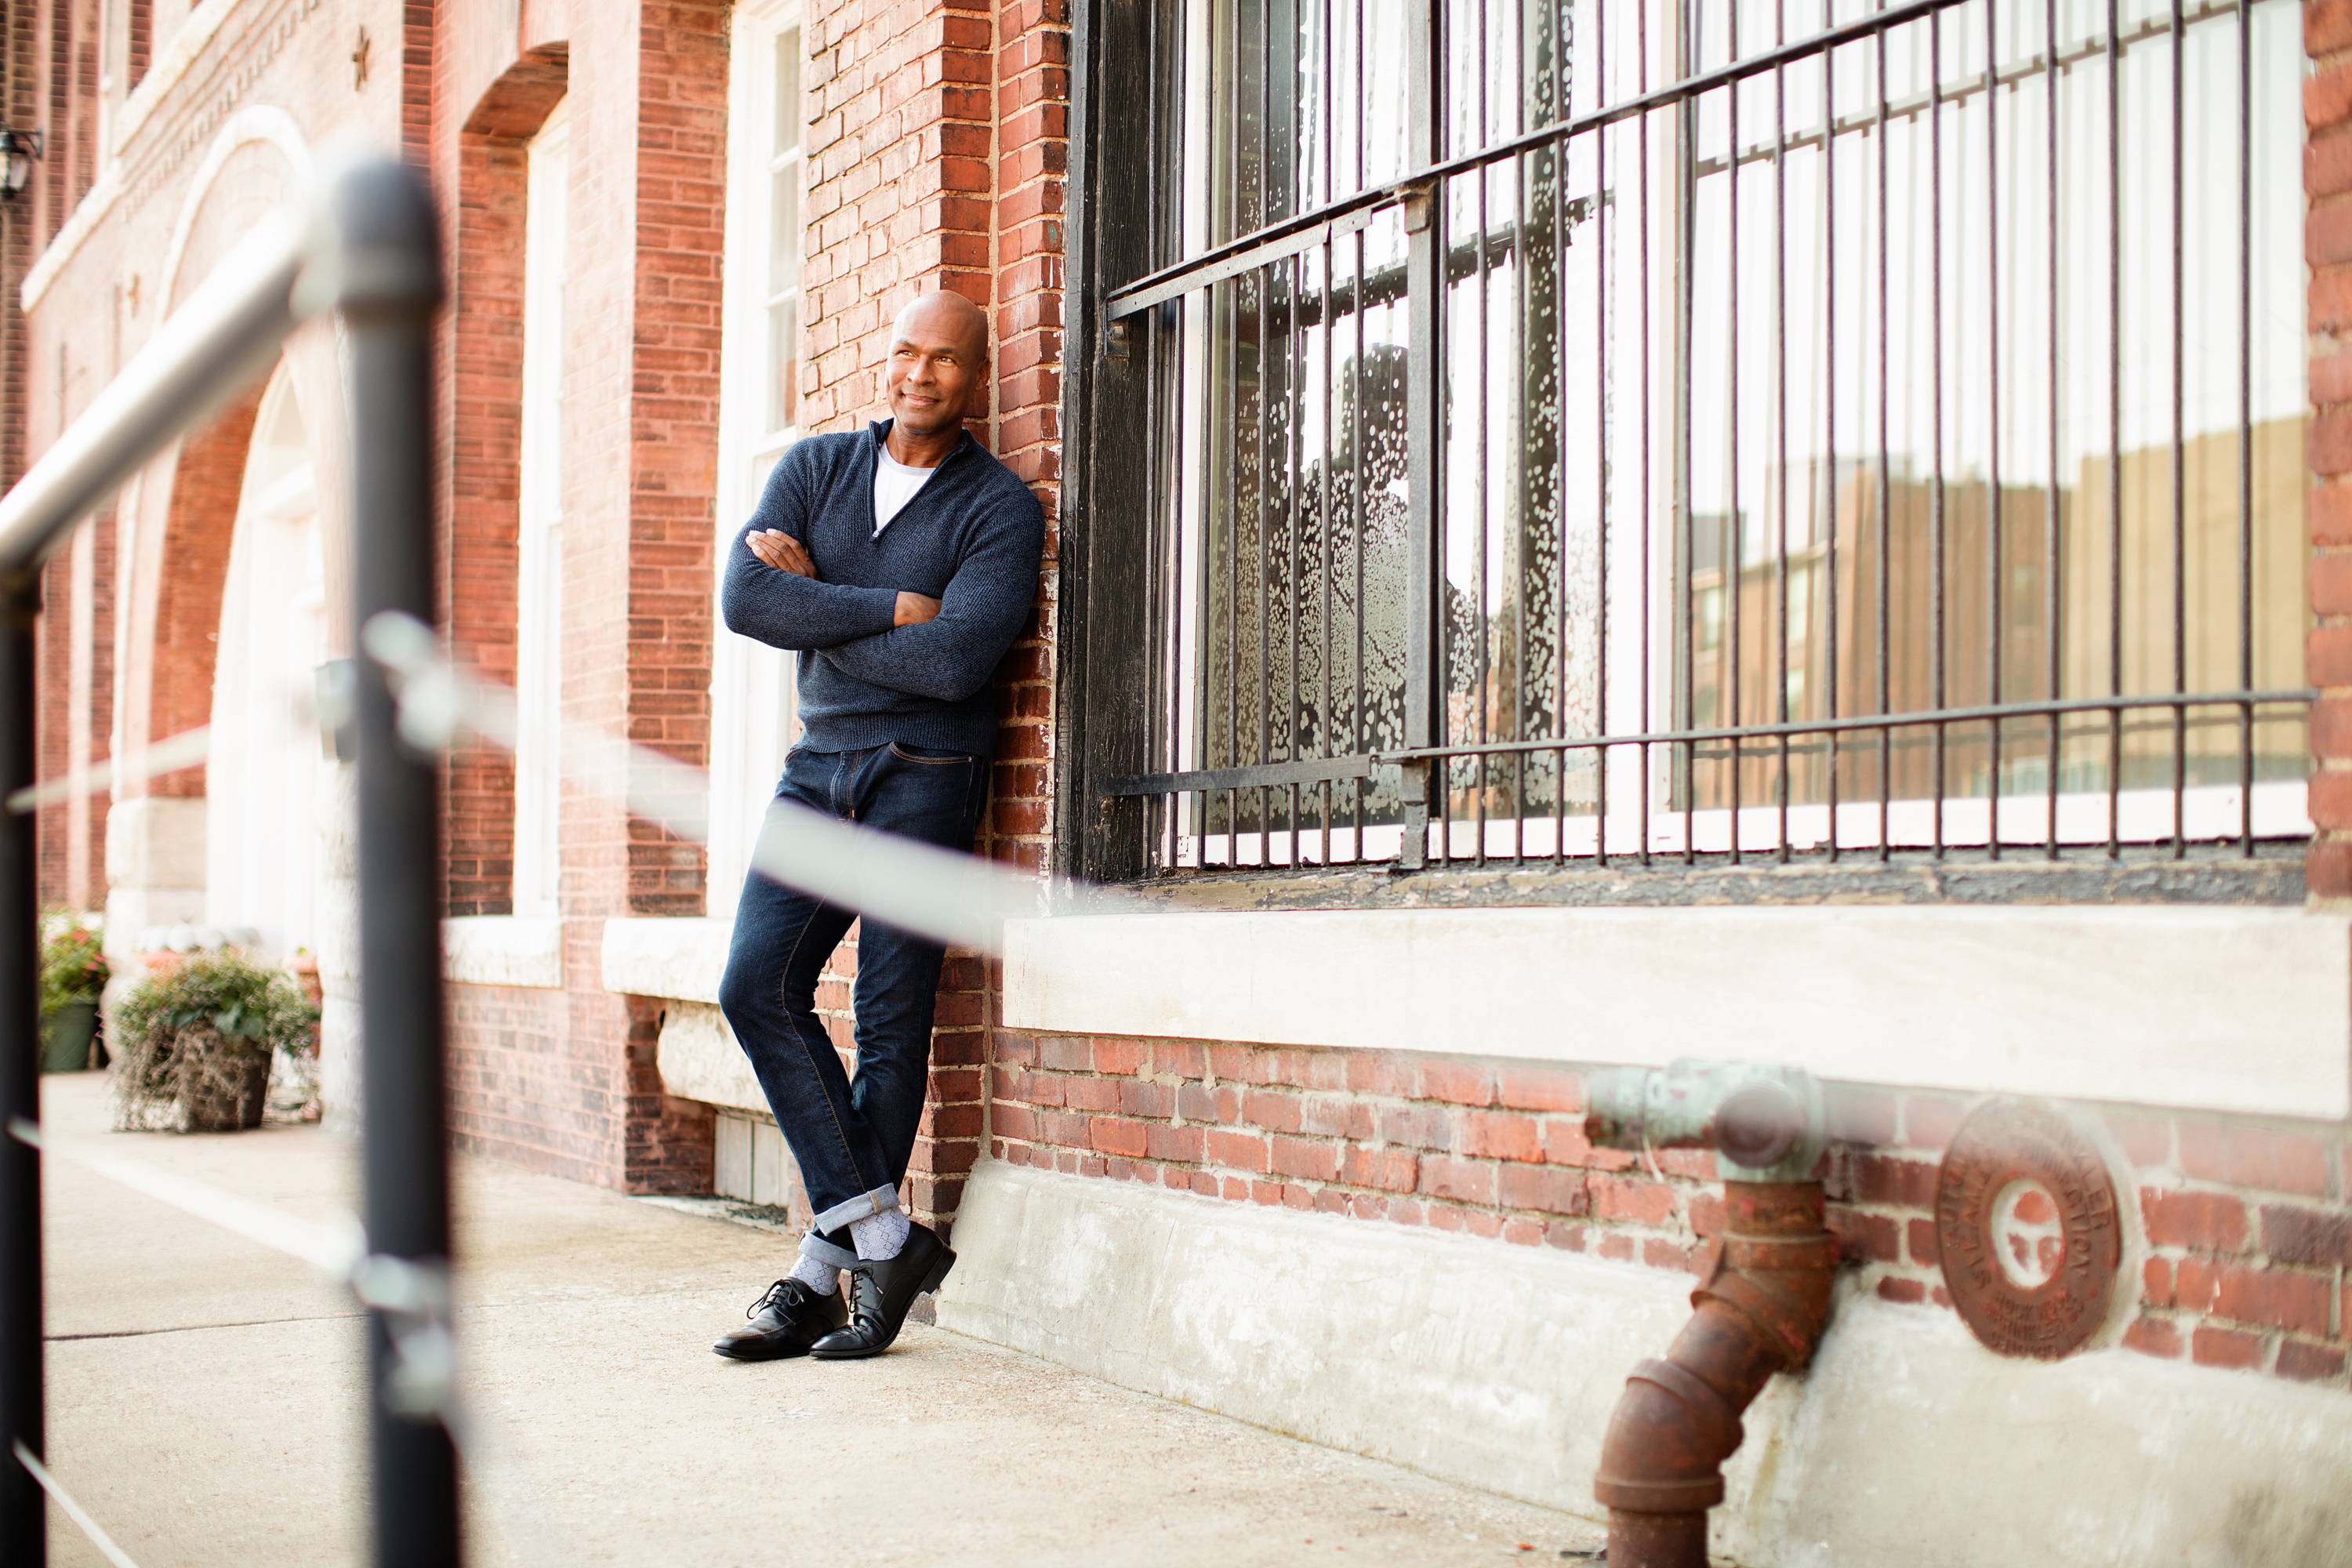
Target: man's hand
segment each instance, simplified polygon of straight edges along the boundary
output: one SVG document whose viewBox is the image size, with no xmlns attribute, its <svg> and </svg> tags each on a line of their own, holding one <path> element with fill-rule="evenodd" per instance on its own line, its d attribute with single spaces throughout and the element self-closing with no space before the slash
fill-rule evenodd
<svg viewBox="0 0 2352 1568">
<path fill-rule="evenodd" d="M 821 581 L 809 552 L 800 541 L 779 530 L 753 531 L 747 535 L 747 544 L 756 557 L 769 567 Z M 899 624 L 905 624 L 902 594 Z"/>
<path fill-rule="evenodd" d="M 800 541 L 779 530 L 754 531 L 746 535 L 746 543 L 755 556 L 769 567 L 821 581 L 809 552 Z M 894 626 L 918 625 L 935 619 L 940 609 L 940 599 L 907 590 L 898 593 L 894 614 Z"/>
</svg>

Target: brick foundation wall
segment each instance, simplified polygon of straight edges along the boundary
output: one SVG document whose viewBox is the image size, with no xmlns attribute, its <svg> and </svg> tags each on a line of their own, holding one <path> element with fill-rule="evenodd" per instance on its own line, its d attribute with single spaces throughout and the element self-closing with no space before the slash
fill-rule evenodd
<svg viewBox="0 0 2352 1568">
<path fill-rule="evenodd" d="M 999 1032 L 990 1075 L 990 1152 L 1014 1164 L 1388 1224 L 1426 1227 L 1668 1268 L 1688 1268 L 1724 1215 L 1711 1154 L 1661 1150 L 1652 1159 L 1592 1146 L 1582 1133 L 1583 1080 L 1574 1068 L 1406 1054 Z M 2352 1142 L 2308 1125 L 2075 1106 L 2073 1112 L 2108 1143 L 2117 1160 L 2118 1202 L 2146 1241 L 2140 1276 L 2117 1279 L 2129 1301 L 2121 1342 L 2143 1354 L 2346 1386 L 2352 1233 Z M 1823 1157 L 1832 1226 L 1864 1284 L 1890 1301 L 1949 1310 L 1938 1268 L 1932 1206 L 1939 1158 L 1972 1102 L 1952 1096 L 1832 1086 L 1829 1122 L 1843 1136 Z"/>
</svg>

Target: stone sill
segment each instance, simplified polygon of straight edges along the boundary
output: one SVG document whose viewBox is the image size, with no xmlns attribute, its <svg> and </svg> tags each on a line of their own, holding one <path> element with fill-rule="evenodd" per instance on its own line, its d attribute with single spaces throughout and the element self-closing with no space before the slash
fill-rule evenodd
<svg viewBox="0 0 2352 1568">
<path fill-rule="evenodd" d="M 443 923 L 444 976 L 450 983 L 559 990 L 564 988 L 563 920 L 560 917 L 472 916 L 446 919 Z"/>
<path fill-rule="evenodd" d="M 1007 923 L 1004 1023 L 1025 1031 L 1457 1054 L 1581 1064 L 1657 1065 L 1687 1056 L 1790 1063 L 1841 1081 L 1973 1092 L 2002 1092 L 2334 1121 L 2352 1110 L 2352 921 L 2337 913 L 2261 907 L 1828 906 L 1798 907 L 1424 909 L 1192 912 L 1048 918 Z"/>
</svg>

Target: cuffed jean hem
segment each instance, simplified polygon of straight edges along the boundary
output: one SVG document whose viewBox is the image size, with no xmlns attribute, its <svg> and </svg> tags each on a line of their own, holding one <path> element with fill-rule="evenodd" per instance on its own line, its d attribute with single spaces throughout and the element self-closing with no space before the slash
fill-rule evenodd
<svg viewBox="0 0 2352 1568">
<path fill-rule="evenodd" d="M 844 1226 L 887 1210 L 900 1207 L 894 1184 L 878 1187 L 836 1205 L 814 1217 L 813 1229 L 824 1233 L 835 1233 Z"/>
<path fill-rule="evenodd" d="M 799 1245 L 799 1252 L 803 1256 L 841 1269 L 849 1269 L 857 1266 L 859 1260 L 855 1251 L 826 1241 L 812 1232 L 802 1238 Z"/>
</svg>

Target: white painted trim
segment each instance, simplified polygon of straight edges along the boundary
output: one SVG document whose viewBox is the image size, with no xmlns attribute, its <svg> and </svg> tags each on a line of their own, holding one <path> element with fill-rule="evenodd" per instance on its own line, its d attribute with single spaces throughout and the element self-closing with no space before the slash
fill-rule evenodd
<svg viewBox="0 0 2352 1568">
<path fill-rule="evenodd" d="M 240 109 L 223 125 L 188 184 L 159 279 L 158 306 L 168 313 L 194 222 L 212 186 L 227 160 L 244 144 L 264 141 L 277 148 L 291 165 L 297 185 L 308 184 L 314 165 L 309 144 L 298 122 L 287 110 L 258 103 Z"/>
<path fill-rule="evenodd" d="M 567 333 L 566 296 L 572 164 L 568 96 L 551 109 L 527 150 L 518 513 L 516 734 L 514 748 L 512 907 L 519 915 L 553 915 L 561 910 L 562 874 L 561 822 L 563 790 L 561 763 L 563 682 L 563 429 Z"/>
<path fill-rule="evenodd" d="M 938 1298 L 940 1325 L 1044 1356 L 1124 1385 L 1582 1516 L 1601 1516 L 1590 1489 L 1608 1420 L 1635 1360 L 1662 1354 L 1688 1315 L 1689 1276 L 1543 1248 L 1202 1197 L 1138 1184 L 1054 1174 L 983 1159 L 971 1175 L 954 1226 L 960 1262 Z M 1895 1305 L 1847 1288 L 1807 1375 L 1776 1378 L 1745 1416 L 1746 1439 L 1727 1468 L 1728 1498 L 1713 1514 L 1715 1555 L 1761 1568 L 1873 1568 L 1923 1562 L 1943 1568 L 2303 1563 L 2342 1530 L 2352 1478 L 2352 1405 L 2341 1391 L 2101 1349 L 2053 1364 L 1993 1356 L 1948 1310 Z"/>
<path fill-rule="evenodd" d="M 1777 1060 L 1845 1081 L 2066 1097 L 2337 1121 L 2352 1110 L 2352 920 L 2279 907 L 1811 907 L 1793 908 L 1605 908 L 1204 912 L 1008 921 L 1004 1005 L 1007 1026 L 1024 1030 L 1439 1052 L 1571 1062 L 1659 1065 L 1682 1056 Z"/>
<path fill-rule="evenodd" d="M 446 919 L 443 923 L 444 977 L 452 983 L 561 990 L 564 987 L 563 921 L 554 917 L 472 916 Z"/>
<path fill-rule="evenodd" d="M 175 220 L 153 297 L 162 314 L 169 314 L 174 285 L 197 212 L 225 163 L 238 148 L 251 142 L 268 142 L 287 156 L 298 185 L 308 183 L 314 164 L 307 139 L 289 111 L 269 105 L 248 105 L 231 116 L 221 127 L 190 181 Z M 128 187 L 120 160 L 110 160 L 102 174 L 27 273 L 19 291 L 22 309 L 29 312 L 37 306 L 86 240 L 105 221 Z"/>
<path fill-rule="evenodd" d="M 115 116 L 110 150 L 117 157 L 156 109 L 188 73 L 239 0 L 204 0 L 180 25 L 159 58 L 153 59 L 137 88 L 126 97 Z"/>
<path fill-rule="evenodd" d="M 686 917 L 609 919 L 605 921 L 602 951 L 602 984 L 612 992 L 716 1005 L 732 926 L 731 920 Z"/>
<path fill-rule="evenodd" d="M 719 431 L 712 583 L 714 613 L 734 534 L 758 504 L 762 460 L 772 462 L 799 437 L 797 427 L 768 427 L 769 328 L 772 178 L 781 157 L 773 138 L 778 81 L 773 61 L 778 36 L 802 24 L 800 0 L 741 0 L 732 15 L 723 276 Z M 705 910 L 712 916 L 731 917 L 764 812 L 794 730 L 794 656 L 722 629 L 715 636 L 711 658 L 708 870 Z"/>
</svg>

